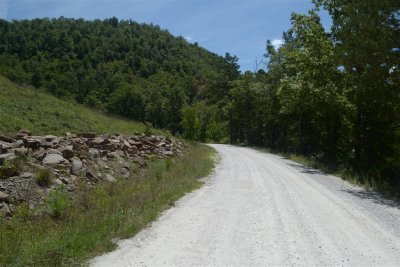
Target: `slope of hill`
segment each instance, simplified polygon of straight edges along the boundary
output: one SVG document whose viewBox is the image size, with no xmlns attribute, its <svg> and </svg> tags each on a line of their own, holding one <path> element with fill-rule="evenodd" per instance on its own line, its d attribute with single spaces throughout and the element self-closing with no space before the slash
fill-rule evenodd
<svg viewBox="0 0 400 267">
<path fill-rule="evenodd" d="M 205 98 L 211 98 L 214 102 L 224 97 L 228 89 L 228 82 L 239 75 L 237 58 L 227 54 L 225 58 L 210 52 L 196 44 L 190 44 L 182 37 L 176 37 L 156 26 L 136 23 L 132 21 L 120 21 L 116 18 L 90 21 L 79 19 L 68 19 L 62 17 L 58 19 L 42 19 L 11 21 L 0 20 L 0 74 L 19 84 L 27 84 L 44 89 L 59 97 L 66 97 L 91 107 L 140 121 L 147 121 L 160 128 L 168 128 L 174 133 L 182 130 L 180 112 L 183 106 Z"/>
<path fill-rule="evenodd" d="M 122 132 L 126 133 L 143 132 L 145 129 L 145 125 L 137 122 L 125 120 L 119 118 L 108 116 L 77 104 L 61 100 L 48 94 L 40 92 L 38 90 L 16 85 L 4 77 L 0 76 L 0 134 L 13 134 L 22 128 L 29 130 L 37 134 L 63 134 L 68 131 L 72 132 L 91 131 L 99 133 L 109 133 Z"/>
</svg>

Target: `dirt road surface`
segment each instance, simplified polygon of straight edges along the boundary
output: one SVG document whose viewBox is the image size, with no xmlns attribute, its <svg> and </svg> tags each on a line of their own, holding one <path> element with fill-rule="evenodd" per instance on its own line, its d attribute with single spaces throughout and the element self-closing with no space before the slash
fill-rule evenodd
<svg viewBox="0 0 400 267">
<path fill-rule="evenodd" d="M 206 180 L 205 186 L 185 196 L 172 208 L 167 211 L 154 223 L 131 239 L 119 241 L 119 248 L 115 251 L 96 258 L 90 264 L 94 266 L 229 266 L 268 266 L 272 265 L 285 266 L 289 265 L 316 266 L 400 266 L 400 208 L 394 203 L 384 199 L 373 193 L 347 183 L 334 176 L 330 176 L 274 155 L 259 152 L 251 149 L 226 145 L 211 145 L 220 153 L 220 160 L 213 175 Z"/>
</svg>

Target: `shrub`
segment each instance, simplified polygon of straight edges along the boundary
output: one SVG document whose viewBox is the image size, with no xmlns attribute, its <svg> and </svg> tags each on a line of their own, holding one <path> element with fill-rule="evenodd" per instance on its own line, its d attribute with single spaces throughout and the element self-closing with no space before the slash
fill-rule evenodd
<svg viewBox="0 0 400 267">
<path fill-rule="evenodd" d="M 36 174 L 36 181 L 39 186 L 47 187 L 48 186 L 51 184 L 53 178 L 53 174 L 52 174 L 51 170 L 47 169 L 40 169 Z"/>
<path fill-rule="evenodd" d="M 151 128 L 151 125 L 147 125 L 150 123 L 146 124 L 145 130 L 144 133 L 146 136 L 150 136 L 153 135 L 153 132 Z"/>
<path fill-rule="evenodd" d="M 18 157 L 13 160 L 12 159 L 12 163 L 15 167 L 17 171 L 21 172 L 23 171 L 25 166 L 27 163 L 27 157 L 25 156 L 20 156 Z"/>
<path fill-rule="evenodd" d="M 48 211 L 51 217 L 55 219 L 57 219 L 61 217 L 69 204 L 69 197 L 67 193 L 68 192 L 65 192 L 63 187 L 61 187 L 52 192 L 51 192 L 47 201 L 47 205 Z"/>
<path fill-rule="evenodd" d="M 172 159 L 171 158 L 167 158 L 166 160 L 165 158 L 165 166 L 167 171 L 169 171 L 171 168 L 172 163 Z"/>
<path fill-rule="evenodd" d="M 16 166 L 9 161 L 7 160 L 5 160 L 0 166 L 0 178 L 6 178 L 11 176 L 15 174 L 17 170 Z"/>
</svg>

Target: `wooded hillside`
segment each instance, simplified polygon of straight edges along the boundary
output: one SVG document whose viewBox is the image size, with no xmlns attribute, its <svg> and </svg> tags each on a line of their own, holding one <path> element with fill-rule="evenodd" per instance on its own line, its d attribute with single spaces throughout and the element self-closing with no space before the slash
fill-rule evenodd
<svg viewBox="0 0 400 267">
<path fill-rule="evenodd" d="M 153 25 L 139 24 L 132 21 L 120 21 L 116 18 L 90 21 L 79 19 L 68 19 L 62 17 L 58 19 L 42 19 L 11 21 L 0 20 L 0 73 L 15 82 L 31 85 L 48 91 L 57 96 L 83 103 L 90 107 L 140 121 L 151 122 L 155 127 L 166 128 L 175 133 L 180 131 L 181 109 L 186 105 L 205 98 L 217 99 L 227 91 L 229 81 L 238 76 L 237 58 L 228 55 L 224 58 L 199 47 L 197 43 L 190 44 L 182 37 L 174 37 L 167 31 Z"/>
</svg>

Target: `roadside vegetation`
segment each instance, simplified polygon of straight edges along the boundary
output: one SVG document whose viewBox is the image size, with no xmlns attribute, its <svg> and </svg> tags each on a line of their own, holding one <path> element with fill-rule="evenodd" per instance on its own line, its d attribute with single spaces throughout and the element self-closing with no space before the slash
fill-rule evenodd
<svg viewBox="0 0 400 267">
<path fill-rule="evenodd" d="M 92 131 L 100 134 L 121 132 L 129 134 L 129 133 L 151 131 L 153 134 L 162 133 L 162 131 L 149 128 L 141 123 L 125 119 L 110 116 L 75 103 L 62 100 L 47 93 L 41 92 L 25 86 L 19 86 L 0 75 L 0 134 L 13 135 L 21 129 L 26 129 L 36 134 L 48 134 L 63 135 L 67 132 L 75 133 L 77 132 Z"/>
<path fill-rule="evenodd" d="M 127 238 L 132 236 L 158 217 L 161 212 L 171 206 L 186 193 L 199 187 L 203 183 L 198 179 L 209 175 L 214 165 L 214 150 L 208 146 L 197 144 L 189 144 L 187 153 L 177 158 L 152 161 L 143 173 L 129 179 L 123 178 L 119 179 L 115 182 L 104 184 L 90 189 L 82 184 L 77 195 L 71 200 L 62 188 L 53 192 L 43 208 L 39 210 L 30 210 L 25 206 L 19 207 L 11 219 L 0 218 L 0 266 L 73 266 L 81 264 L 93 257 L 116 248 L 114 238 Z"/>
</svg>

